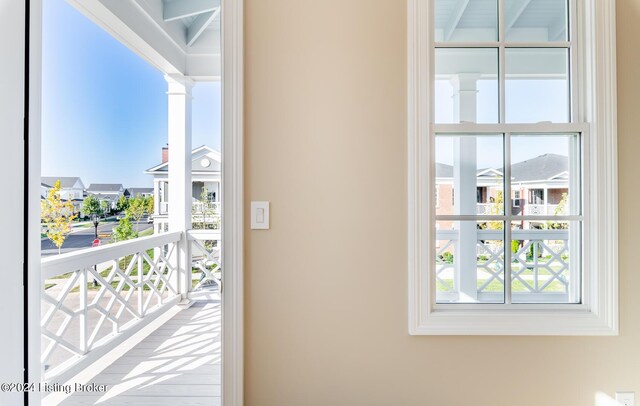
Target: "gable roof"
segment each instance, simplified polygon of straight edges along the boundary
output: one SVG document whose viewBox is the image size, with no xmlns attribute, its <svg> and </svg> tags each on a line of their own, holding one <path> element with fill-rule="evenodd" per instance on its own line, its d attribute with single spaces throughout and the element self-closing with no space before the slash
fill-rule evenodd
<svg viewBox="0 0 640 406">
<path fill-rule="evenodd" d="M 41 177 L 41 184 L 44 186 L 53 187 L 53 186 L 57 180 L 60 180 L 61 186 L 63 188 L 71 188 L 81 179 L 78 177 Z M 81 185 L 83 183 L 80 181 Z"/>
<path fill-rule="evenodd" d="M 549 180 L 553 178 L 556 178 L 561 174 L 568 171 L 569 167 L 568 157 L 549 153 L 524 161 L 512 165 L 511 175 L 514 181 L 521 182 L 541 180 Z"/>
<path fill-rule="evenodd" d="M 154 188 L 126 188 L 124 194 L 130 196 L 134 196 L 134 197 L 139 194 L 147 194 L 152 193 L 154 192 Z"/>
<path fill-rule="evenodd" d="M 118 192 L 123 189 L 123 188 L 122 184 L 91 184 L 87 190 L 89 192 Z"/>
<path fill-rule="evenodd" d="M 203 145 L 199 147 L 192 150 L 192 161 L 195 157 L 197 160 L 197 155 L 211 155 L 214 160 L 221 163 L 221 157 L 220 152 L 206 145 Z M 157 172 L 167 172 L 170 159 L 168 161 L 157 165 L 153 167 L 146 170 L 145 173 L 150 174 Z"/>
<path fill-rule="evenodd" d="M 566 180 L 568 177 L 568 156 L 549 153 L 531 159 L 516 163 L 512 165 L 511 173 L 512 181 L 517 182 L 525 182 L 551 180 Z M 454 166 L 441 163 L 436 163 L 436 178 L 453 178 L 454 174 Z M 501 170 L 492 168 L 477 169 L 477 176 L 502 176 Z"/>
</svg>

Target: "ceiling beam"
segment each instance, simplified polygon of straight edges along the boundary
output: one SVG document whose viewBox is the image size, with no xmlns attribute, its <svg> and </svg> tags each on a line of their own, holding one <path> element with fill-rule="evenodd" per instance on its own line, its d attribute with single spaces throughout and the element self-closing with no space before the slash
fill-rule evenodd
<svg viewBox="0 0 640 406">
<path fill-rule="evenodd" d="M 531 1 L 532 0 L 516 0 L 512 2 L 512 6 L 507 10 L 505 12 L 505 33 L 509 31 L 517 21 Z"/>
<path fill-rule="evenodd" d="M 215 10 L 220 8 L 220 0 L 182 0 L 163 4 L 163 19 L 165 22 L 170 21 L 177 20 L 188 17 L 210 12 L 214 12 Z"/>
<path fill-rule="evenodd" d="M 458 25 L 462 16 L 468 5 L 470 0 L 459 0 L 454 9 L 448 21 L 444 31 L 444 41 L 449 41 Z"/>
<path fill-rule="evenodd" d="M 204 31 L 215 19 L 220 13 L 221 8 L 219 7 L 214 11 L 201 14 L 196 18 L 188 29 L 187 34 L 187 46 L 192 46 L 195 42 L 201 35 Z"/>
</svg>

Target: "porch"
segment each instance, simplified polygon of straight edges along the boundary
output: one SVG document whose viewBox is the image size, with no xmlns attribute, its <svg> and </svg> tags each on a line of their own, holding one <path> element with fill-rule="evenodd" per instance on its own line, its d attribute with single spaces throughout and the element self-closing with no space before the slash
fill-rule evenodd
<svg viewBox="0 0 640 406">
<path fill-rule="evenodd" d="M 46 394 L 43 401 L 44 405 L 133 404 L 174 404 L 177 398 L 184 405 L 220 404 L 221 386 L 221 237 L 219 231 L 192 230 L 185 232 L 164 233 L 42 259 L 41 322 L 42 346 L 41 362 L 44 381 L 70 385 L 91 383 L 108 385 L 106 392 L 53 392 Z M 186 250 L 179 250 L 185 234 L 188 245 Z M 181 252 L 186 252 L 186 262 L 180 259 Z"/>
<path fill-rule="evenodd" d="M 109 386 L 105 393 L 76 392 L 59 404 L 67 406 L 100 404 L 102 405 L 152 405 L 157 406 L 178 404 L 188 406 L 202 405 L 217 406 L 221 404 L 221 387 L 220 317 L 221 311 L 219 301 L 201 301 L 186 309 L 181 309 L 149 335 L 136 344 L 90 381 Z"/>
</svg>

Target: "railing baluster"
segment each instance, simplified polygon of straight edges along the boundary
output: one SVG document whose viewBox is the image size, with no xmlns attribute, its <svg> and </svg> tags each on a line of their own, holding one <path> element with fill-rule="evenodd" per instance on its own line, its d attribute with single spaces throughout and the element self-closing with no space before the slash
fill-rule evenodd
<svg viewBox="0 0 640 406">
<path fill-rule="evenodd" d="M 137 253 L 137 257 L 138 279 L 138 311 L 141 317 L 144 317 L 143 300 L 143 290 L 144 292 L 143 283 L 143 274 L 142 255 L 139 253 Z"/>
<path fill-rule="evenodd" d="M 88 280 L 87 273 L 87 269 L 85 266 L 80 272 L 79 284 L 80 300 L 79 304 L 80 308 L 80 316 L 79 320 L 80 324 L 80 334 L 79 341 L 80 348 L 84 355 L 88 350 L 88 330 L 87 319 L 88 315 L 87 308 L 87 295 L 88 297 L 87 286 Z"/>
</svg>

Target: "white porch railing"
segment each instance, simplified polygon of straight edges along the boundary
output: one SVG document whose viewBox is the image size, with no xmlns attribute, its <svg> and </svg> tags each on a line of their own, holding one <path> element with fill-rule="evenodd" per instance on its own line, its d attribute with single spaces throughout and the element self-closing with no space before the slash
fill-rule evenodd
<svg viewBox="0 0 640 406">
<path fill-rule="evenodd" d="M 486 215 L 499 214 L 497 213 L 492 213 L 492 211 L 495 211 L 496 204 L 494 203 L 478 203 L 476 206 L 476 214 L 479 215 Z"/>
<path fill-rule="evenodd" d="M 557 204 L 524 204 L 524 215 L 562 215 L 566 214 L 564 210 L 557 213 L 556 214 Z M 476 206 L 476 215 L 491 215 L 502 214 L 498 212 L 498 206 L 494 203 L 478 203 Z"/>
<path fill-rule="evenodd" d="M 526 204 L 524 207 L 524 215 L 562 215 L 567 214 L 562 210 L 556 213 L 558 206 L 557 204 L 551 204 L 547 205 L 543 204 Z"/>
<path fill-rule="evenodd" d="M 168 202 L 160 202 L 159 205 L 159 213 L 156 214 L 159 214 L 164 215 L 168 214 Z"/>
<path fill-rule="evenodd" d="M 190 230 L 188 233 L 188 240 L 191 241 L 191 263 L 192 267 L 191 280 L 191 290 L 189 293 L 189 299 L 217 299 L 223 288 L 222 281 L 222 269 L 221 262 L 222 242 L 220 230 Z"/>
<path fill-rule="evenodd" d="M 207 229 L 216 230 L 220 229 L 221 217 L 221 203 L 217 202 L 206 202 L 206 203 L 198 201 L 192 204 L 192 227 L 195 229 Z"/>
<path fill-rule="evenodd" d="M 176 245 L 180 239 L 182 232 L 161 234 L 45 258 L 42 260 L 41 279 L 42 318 L 41 322 L 42 348 L 41 362 L 45 367 L 45 380 L 62 375 L 66 376 L 85 367 L 87 362 L 91 362 L 90 354 L 99 356 L 146 324 L 165 309 L 179 300 L 178 274 L 173 257 L 177 255 Z"/>
<path fill-rule="evenodd" d="M 569 300 L 570 277 L 569 260 L 569 230 L 512 230 L 512 239 L 518 242 L 516 247 L 509 247 L 512 251 L 511 273 L 513 297 L 523 301 L 560 302 Z M 500 230 L 477 230 L 476 257 L 476 269 L 462 270 L 476 280 L 478 301 L 501 301 L 504 289 L 504 232 Z M 459 230 L 436 230 L 436 239 L 439 244 L 436 251 L 436 277 L 438 297 L 446 301 L 456 301 L 458 294 L 457 287 L 459 283 L 456 279 L 456 246 L 459 241 Z"/>
</svg>

